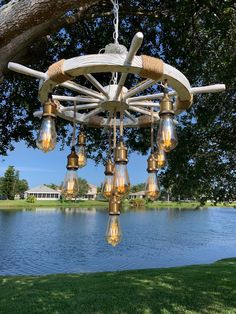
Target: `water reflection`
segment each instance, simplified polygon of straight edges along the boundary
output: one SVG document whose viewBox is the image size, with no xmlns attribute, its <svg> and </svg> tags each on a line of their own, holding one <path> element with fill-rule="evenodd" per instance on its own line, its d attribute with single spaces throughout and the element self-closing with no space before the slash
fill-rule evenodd
<svg viewBox="0 0 236 314">
<path fill-rule="evenodd" d="M 236 210 L 232 208 L 210 208 L 205 210 L 167 209 L 127 211 L 121 214 L 120 219 L 122 227 L 122 241 L 113 249 L 107 242 L 105 238 L 108 217 L 107 211 L 94 208 L 70 208 L 62 209 L 58 208 L 52 209 L 37 208 L 37 211 L 0 211 L 0 274 L 38 274 L 76 272 L 106 271 L 143 268 L 162 267 L 212 262 L 222 258 L 236 256 Z M 111 236 L 120 235 L 113 227 Z"/>
<path fill-rule="evenodd" d="M 63 213 L 70 214 L 82 213 L 85 214 L 96 214 L 97 210 L 96 208 L 62 208 L 61 210 Z"/>
</svg>

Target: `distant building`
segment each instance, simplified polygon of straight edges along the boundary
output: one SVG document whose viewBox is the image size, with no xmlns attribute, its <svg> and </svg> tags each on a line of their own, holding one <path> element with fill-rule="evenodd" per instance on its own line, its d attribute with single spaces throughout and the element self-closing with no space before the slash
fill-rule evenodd
<svg viewBox="0 0 236 314">
<path fill-rule="evenodd" d="M 38 200 L 59 200 L 61 196 L 61 191 L 59 190 L 55 190 L 44 185 L 39 185 L 41 186 L 38 186 L 26 191 L 24 194 L 24 198 L 26 198 L 29 196 L 33 196 Z M 87 193 L 81 197 L 77 198 L 79 199 L 86 200 L 95 200 L 97 196 L 97 186 L 90 184 L 89 185 L 89 189 Z"/>
<path fill-rule="evenodd" d="M 24 198 L 26 198 L 29 196 L 33 196 L 38 200 L 56 200 L 60 199 L 61 193 L 61 192 L 50 188 L 44 185 L 39 185 L 41 186 L 38 186 L 26 191 L 24 194 Z"/>
<path fill-rule="evenodd" d="M 97 186 L 90 184 L 89 185 L 89 189 L 87 193 L 80 198 L 80 199 L 89 200 L 95 200 L 97 197 Z"/>
<path fill-rule="evenodd" d="M 141 191 L 137 192 L 134 192 L 129 194 L 128 198 L 131 199 L 144 199 L 145 197 L 145 191 Z"/>
</svg>

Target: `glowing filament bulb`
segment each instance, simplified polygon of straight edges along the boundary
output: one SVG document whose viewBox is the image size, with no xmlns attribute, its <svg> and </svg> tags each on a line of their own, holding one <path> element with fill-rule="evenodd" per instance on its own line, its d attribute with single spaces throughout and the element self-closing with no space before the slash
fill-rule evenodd
<svg viewBox="0 0 236 314">
<path fill-rule="evenodd" d="M 57 142 L 57 137 L 55 125 L 55 119 L 49 116 L 42 118 L 42 123 L 39 132 L 36 142 L 37 147 L 44 152 L 52 151 L 55 147 Z"/>
<path fill-rule="evenodd" d="M 66 198 L 76 198 L 78 195 L 79 188 L 77 172 L 75 169 L 68 169 L 66 173 L 63 185 L 62 192 L 63 196 Z"/>
<path fill-rule="evenodd" d="M 158 149 L 158 150 L 155 156 L 156 160 L 156 164 L 158 169 L 162 168 L 166 166 L 166 154 L 164 150 L 162 149 Z"/>
<path fill-rule="evenodd" d="M 109 217 L 106 234 L 106 239 L 108 243 L 114 247 L 118 244 L 120 243 L 122 234 L 121 235 L 121 231 L 119 217 L 118 215 L 110 215 Z"/>
<path fill-rule="evenodd" d="M 147 198 L 153 201 L 157 199 L 158 198 L 160 194 L 160 190 L 159 183 L 158 181 L 156 172 L 152 172 L 148 174 L 147 182 L 146 183 L 145 194 Z"/>
<path fill-rule="evenodd" d="M 105 198 L 109 199 L 111 197 L 113 189 L 113 175 L 106 175 L 105 178 L 102 188 L 102 193 Z"/>
<path fill-rule="evenodd" d="M 176 129 L 173 120 L 173 115 L 171 114 L 163 114 L 162 116 L 161 114 L 160 124 L 159 126 L 157 140 L 159 148 L 165 150 L 166 152 L 170 152 L 172 150 L 177 146 L 178 142 L 177 138 Z"/>
<path fill-rule="evenodd" d="M 113 182 L 113 188 L 114 194 L 115 192 L 118 197 L 122 197 L 128 194 L 130 190 L 130 182 L 128 173 L 127 169 L 126 164 L 120 164 L 120 163 L 115 165 L 115 168 Z"/>
<path fill-rule="evenodd" d="M 86 149 L 85 146 L 81 145 L 79 145 L 77 150 L 78 162 L 78 167 L 80 168 L 84 167 L 87 163 Z"/>
</svg>

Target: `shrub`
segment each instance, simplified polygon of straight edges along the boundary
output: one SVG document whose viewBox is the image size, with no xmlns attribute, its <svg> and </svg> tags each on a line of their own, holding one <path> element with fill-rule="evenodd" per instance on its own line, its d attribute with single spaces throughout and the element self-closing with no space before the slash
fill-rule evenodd
<svg viewBox="0 0 236 314">
<path fill-rule="evenodd" d="M 131 199 L 129 202 L 129 204 L 133 207 L 144 207 L 146 203 L 145 199 L 138 198 L 136 199 Z"/>
<path fill-rule="evenodd" d="M 36 199 L 35 196 L 31 195 L 28 195 L 26 201 L 29 203 L 35 203 Z"/>
</svg>

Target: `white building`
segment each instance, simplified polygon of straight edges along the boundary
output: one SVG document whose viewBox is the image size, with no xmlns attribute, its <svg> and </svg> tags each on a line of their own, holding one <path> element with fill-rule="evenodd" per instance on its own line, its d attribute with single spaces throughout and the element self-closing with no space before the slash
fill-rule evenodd
<svg viewBox="0 0 236 314">
<path fill-rule="evenodd" d="M 41 185 L 28 190 L 24 193 L 24 197 L 25 199 L 29 196 L 33 196 L 38 200 L 59 200 L 61 196 L 61 191 L 52 189 L 44 185 Z M 97 186 L 90 184 L 89 185 L 89 189 L 87 193 L 81 197 L 79 197 L 79 199 L 86 200 L 95 200 L 97 196 Z"/>
<path fill-rule="evenodd" d="M 128 197 L 130 199 L 144 199 L 145 197 L 145 191 L 140 191 L 138 192 L 130 193 Z"/>
<path fill-rule="evenodd" d="M 29 196 L 33 196 L 38 200 L 56 200 L 60 199 L 61 193 L 61 192 L 50 188 L 44 185 L 39 185 L 41 186 L 38 186 L 26 191 L 24 194 L 24 198 L 26 198 Z"/>
<path fill-rule="evenodd" d="M 97 196 L 97 186 L 90 184 L 89 183 L 89 188 L 88 192 L 80 199 L 92 200 L 95 200 Z"/>
</svg>

